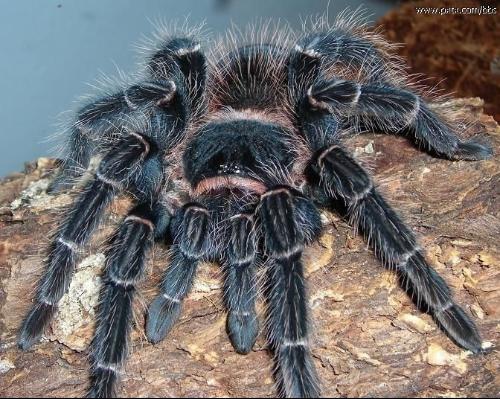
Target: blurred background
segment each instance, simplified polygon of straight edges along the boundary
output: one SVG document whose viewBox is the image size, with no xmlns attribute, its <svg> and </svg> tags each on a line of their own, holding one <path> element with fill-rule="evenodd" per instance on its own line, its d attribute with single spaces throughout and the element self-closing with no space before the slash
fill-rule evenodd
<svg viewBox="0 0 500 399">
<path fill-rule="evenodd" d="M 328 9 L 333 16 L 348 6 L 357 7 L 362 1 L 333 1 L 321 0 L 146 0 L 19 0 L 13 1 L 1 0 L 0 5 L 0 101 L 1 141 L 0 176 L 22 169 L 23 163 L 41 156 L 54 155 L 55 142 L 47 139 L 57 130 L 57 123 L 62 112 L 75 108 L 74 101 L 81 95 L 91 91 L 87 84 L 95 82 L 101 72 L 107 75 L 117 75 L 116 65 L 125 72 L 134 71 L 137 55 L 133 48 L 143 35 L 148 35 L 154 30 L 151 22 L 160 19 L 167 21 L 189 19 L 194 25 L 206 20 L 206 26 L 214 33 L 222 32 L 230 26 L 231 22 L 241 26 L 256 18 L 271 17 L 286 20 L 295 28 L 299 28 L 301 19 L 309 15 L 323 13 Z M 391 6 L 391 2 L 380 0 L 365 0 L 364 4 L 373 14 L 373 20 L 384 14 Z"/>
<path fill-rule="evenodd" d="M 477 29 L 464 26 L 481 18 L 492 26 L 486 26 L 493 41 L 498 39 L 498 16 L 467 16 L 461 20 L 451 16 L 417 16 L 413 5 L 387 0 L 350 1 L 346 0 L 154 0 L 143 1 L 133 0 L 20 0 L 14 1 L 0 0 L 0 102 L 1 138 L 0 177 L 22 169 L 24 162 L 43 156 L 53 156 L 56 143 L 48 138 L 56 132 L 61 113 L 75 107 L 74 100 L 91 90 L 88 85 L 94 83 L 100 74 L 117 75 L 117 67 L 126 72 L 134 72 L 137 56 L 132 46 L 153 31 L 152 21 L 160 19 L 167 21 L 188 18 L 194 25 L 205 20 L 207 28 L 216 34 L 223 31 L 233 23 L 242 26 L 260 17 L 279 18 L 298 30 L 304 17 L 328 12 L 332 17 L 347 7 L 354 9 L 361 5 L 368 11 L 374 24 L 388 12 L 393 12 L 383 20 L 391 40 L 405 42 L 410 46 L 402 50 L 415 70 L 439 77 L 436 82 L 462 95 L 460 84 L 474 94 L 479 89 L 469 84 L 469 77 L 477 73 L 478 69 L 494 68 L 485 57 L 496 57 L 482 41 L 477 39 Z M 457 44 L 465 48 L 462 63 L 450 63 L 448 58 L 456 55 L 454 49 Z M 484 97 L 498 86 L 487 87 L 497 76 L 485 77 L 480 95 Z M 452 44 L 447 39 L 447 21 L 455 23 Z M 424 5 L 441 5 L 447 2 L 426 0 Z M 441 48 L 431 46 L 439 36 Z M 466 47 L 468 40 L 476 44 L 477 48 Z M 444 74 L 452 76 L 445 83 L 441 82 Z M 479 66 L 472 61 L 480 55 Z M 449 68 L 441 73 L 443 64 Z"/>
</svg>

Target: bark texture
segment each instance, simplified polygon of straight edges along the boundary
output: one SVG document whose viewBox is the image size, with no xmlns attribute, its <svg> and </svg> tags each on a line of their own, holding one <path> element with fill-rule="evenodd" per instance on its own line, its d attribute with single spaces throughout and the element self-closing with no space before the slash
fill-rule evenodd
<svg viewBox="0 0 500 399">
<path fill-rule="evenodd" d="M 496 350 L 485 356 L 473 356 L 457 347 L 438 329 L 428 315 L 420 313 L 398 285 L 394 274 L 384 270 L 361 238 L 355 236 L 352 228 L 334 214 L 323 212 L 324 234 L 305 254 L 314 331 L 313 352 L 325 396 L 444 396 L 498 396 L 500 360 Z M 25 171 L 0 181 L 0 396 L 42 397 L 82 396 L 88 383 L 87 348 L 91 337 L 101 270 L 103 265 L 102 244 L 131 203 L 128 199 L 120 199 L 112 207 L 107 220 L 81 258 L 70 288 L 62 301 L 58 315 L 44 339 L 30 351 L 23 353 L 15 347 L 17 330 L 30 305 L 35 285 L 43 269 L 44 249 L 65 205 L 71 202 L 71 195 L 48 196 L 44 191 L 53 173 L 54 161 L 40 158 L 36 163 L 28 165 Z M 498 346 L 500 319 L 500 250 L 498 244 L 500 233 L 500 168 L 498 157 L 482 162 L 452 162 L 434 158 L 420 151 L 404 138 L 372 134 L 351 138 L 348 146 L 372 169 L 380 188 L 417 234 L 430 262 L 454 290 L 458 302 L 473 315 L 485 341 Z M 235 353 L 226 335 L 218 266 L 208 263 L 201 267 L 194 289 L 185 304 L 181 319 L 166 340 L 154 346 L 146 341 L 143 331 L 145 307 L 156 293 L 158 280 L 168 261 L 167 248 L 157 245 L 149 263 L 147 277 L 141 285 L 129 358 L 123 372 L 119 395 L 128 397 L 199 396 L 273 397 L 276 393 L 272 376 L 272 362 L 261 333 L 254 350 L 246 357 Z M 500 129 L 493 118 L 482 114 L 482 100 L 474 98 L 452 101 L 458 113 L 479 120 L 466 134 L 482 133 L 493 145 L 497 155 L 500 151 Z"/>
<path fill-rule="evenodd" d="M 405 44 L 397 49 L 397 53 L 404 57 L 412 72 L 421 73 L 426 77 L 426 84 L 437 87 L 447 93 L 453 92 L 458 97 L 480 96 L 485 102 L 484 107 L 486 113 L 500 121 L 500 48 L 498 44 L 500 40 L 500 9 L 497 0 L 463 0 L 458 2 L 454 0 L 419 0 L 406 2 L 385 15 L 377 23 L 383 27 L 384 35 L 390 42 Z M 482 6 L 483 15 L 472 14 Z M 416 7 L 433 11 L 417 13 Z M 484 14 L 488 9 L 491 14 Z"/>
</svg>

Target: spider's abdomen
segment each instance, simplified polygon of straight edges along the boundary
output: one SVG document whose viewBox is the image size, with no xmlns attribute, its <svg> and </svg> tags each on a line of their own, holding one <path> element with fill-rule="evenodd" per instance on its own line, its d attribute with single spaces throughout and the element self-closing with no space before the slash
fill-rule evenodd
<svg viewBox="0 0 500 399">
<path fill-rule="evenodd" d="M 281 44 L 266 44 L 264 40 L 258 44 L 236 46 L 213 56 L 212 66 L 210 70 L 207 114 L 204 123 L 196 132 L 193 139 L 188 143 L 183 159 L 184 174 L 195 194 L 218 191 L 222 189 L 237 189 L 246 192 L 261 193 L 276 183 L 280 177 L 290 175 L 297 156 L 297 145 L 290 141 L 294 129 L 292 112 L 289 105 L 287 61 L 288 53 Z"/>
<path fill-rule="evenodd" d="M 212 97 L 212 106 L 216 109 L 223 107 L 230 107 L 236 109 L 267 109 L 277 107 L 285 102 L 287 80 L 286 61 L 287 53 L 277 46 L 266 44 L 254 44 L 238 48 L 228 53 L 222 60 L 218 60 L 214 72 L 212 86 L 214 91 Z"/>
</svg>

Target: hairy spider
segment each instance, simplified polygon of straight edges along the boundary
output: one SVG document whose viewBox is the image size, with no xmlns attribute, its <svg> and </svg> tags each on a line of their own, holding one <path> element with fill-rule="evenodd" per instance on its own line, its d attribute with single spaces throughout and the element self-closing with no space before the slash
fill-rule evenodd
<svg viewBox="0 0 500 399">
<path fill-rule="evenodd" d="M 135 288 L 144 271 L 147 254 L 153 243 L 171 237 L 171 257 L 158 292 L 147 313 L 146 335 L 153 344 L 163 340 L 178 318 L 201 261 L 218 261 L 223 271 L 228 336 L 237 352 L 245 354 L 253 348 L 259 329 L 255 305 L 257 272 L 261 269 L 266 283 L 260 288 L 266 302 L 268 343 L 275 357 L 277 381 L 281 395 L 289 397 L 316 397 L 320 393 L 310 349 L 306 285 L 301 258 L 304 248 L 317 238 L 322 228 L 318 207 L 338 211 L 363 232 L 384 264 L 397 272 L 404 288 L 427 310 L 455 343 L 475 353 L 482 352 L 482 341 L 473 322 L 455 302 L 445 281 L 430 267 L 413 234 L 379 192 L 370 175 L 341 144 L 344 136 L 373 130 L 408 135 L 432 154 L 451 160 L 483 160 L 493 155 L 490 147 L 472 140 L 466 142 L 455 135 L 456 125 L 435 112 L 418 92 L 379 34 L 370 32 L 356 18 L 344 16 L 331 26 L 322 19 L 300 35 L 270 33 L 269 25 L 252 31 L 248 38 L 232 34 L 206 58 L 195 35 L 161 37 L 146 61 L 143 75 L 136 83 L 90 103 L 78 112 L 69 137 L 69 155 L 49 190 L 55 192 L 70 188 L 95 155 L 101 157 L 100 163 L 65 216 L 54 237 L 35 301 L 20 330 L 19 347 L 29 349 L 40 337 L 56 312 L 58 303 L 70 283 L 79 248 L 86 244 L 112 200 L 123 192 L 132 196 L 136 202 L 110 240 L 96 330 L 91 348 L 92 366 L 89 397 L 113 396 L 120 367 L 126 356 Z"/>
</svg>

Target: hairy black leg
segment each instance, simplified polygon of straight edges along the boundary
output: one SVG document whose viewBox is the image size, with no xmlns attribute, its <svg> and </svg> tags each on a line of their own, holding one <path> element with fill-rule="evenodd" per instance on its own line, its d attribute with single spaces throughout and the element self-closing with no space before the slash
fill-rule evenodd
<svg viewBox="0 0 500 399">
<path fill-rule="evenodd" d="M 189 91 L 192 104 L 192 108 L 196 108 L 200 105 L 205 87 L 206 81 L 206 59 L 201 49 L 200 43 L 192 38 L 188 37 L 176 37 L 166 41 L 160 45 L 157 51 L 150 57 L 147 67 L 150 74 L 154 79 L 164 79 L 169 77 L 178 67 L 187 80 L 187 90 Z"/>
<path fill-rule="evenodd" d="M 80 177 L 84 170 L 89 166 L 90 157 L 106 149 L 101 145 L 120 128 L 136 129 L 143 124 L 150 125 L 151 137 L 161 149 L 170 148 L 174 142 L 178 140 L 190 113 L 201 110 L 206 78 L 206 60 L 200 49 L 199 43 L 189 38 L 174 38 L 162 44 L 152 56 L 147 65 L 149 77 L 146 81 L 140 82 L 116 93 L 105 96 L 85 106 L 78 111 L 67 142 L 67 156 L 58 174 L 49 187 L 48 192 L 56 192 L 71 188 L 76 178 Z"/>
<path fill-rule="evenodd" d="M 234 347 L 238 353 L 245 354 L 250 352 L 257 337 L 259 326 L 255 308 L 256 286 L 256 270 L 258 259 L 256 248 L 254 224 L 252 216 L 247 214 L 239 214 L 231 218 L 231 235 L 227 259 L 224 263 L 224 300 L 228 310 L 227 327 L 229 336 Z"/>
<path fill-rule="evenodd" d="M 428 264 L 414 236 L 374 187 L 372 180 L 361 166 L 339 146 L 333 146 L 318 153 L 312 167 L 317 177 L 317 193 L 324 198 L 336 198 L 345 203 L 347 215 L 364 233 L 379 256 L 388 268 L 395 269 L 402 279 L 404 288 L 415 296 L 418 304 L 425 305 L 438 323 L 457 344 L 475 353 L 481 352 L 481 339 L 474 323 L 453 300 L 451 292 L 444 280 Z"/>
<path fill-rule="evenodd" d="M 454 131 L 452 126 L 431 110 L 421 97 L 409 91 L 383 84 L 373 85 L 349 81 L 332 79 L 334 80 L 320 80 L 310 87 L 307 93 L 308 101 L 311 107 L 324 110 L 333 114 L 344 115 L 352 119 L 357 120 L 365 125 L 395 133 L 409 133 L 414 136 L 416 142 L 423 145 L 428 151 L 449 159 L 476 160 L 486 159 L 492 157 L 492 150 L 489 146 L 479 143 L 474 140 L 464 141 L 459 138 Z"/>
<path fill-rule="evenodd" d="M 394 76 L 394 66 L 390 67 L 385 56 L 373 41 L 355 34 L 346 29 L 338 27 L 327 31 L 312 33 L 302 38 L 295 46 L 290 55 L 289 65 L 289 81 L 294 85 L 301 85 L 307 82 L 313 82 L 325 68 L 334 65 L 341 65 L 345 68 L 355 68 L 368 82 L 391 80 Z"/>
<path fill-rule="evenodd" d="M 386 57 L 374 42 L 356 34 L 345 27 L 338 26 L 326 31 L 320 31 L 307 35 L 298 41 L 290 53 L 288 64 L 288 86 L 294 88 L 292 92 L 298 117 L 298 127 L 304 134 L 312 149 L 318 149 L 336 142 L 342 130 L 341 118 L 336 115 L 327 113 L 324 109 L 317 109 L 310 104 L 306 92 L 317 79 L 323 79 L 323 74 L 329 67 L 340 65 L 347 69 L 355 69 L 363 78 L 365 82 L 380 82 L 389 81 L 394 77 L 396 68 L 387 62 Z"/>
<path fill-rule="evenodd" d="M 84 132 L 78 126 L 74 126 L 71 130 L 67 145 L 67 156 L 62 165 L 60 170 L 50 184 L 47 190 L 48 193 L 53 193 L 70 189 L 73 185 L 76 179 L 82 175 L 83 171 L 88 168 L 92 151 L 91 149 L 92 145 L 88 135 Z"/>
<path fill-rule="evenodd" d="M 301 257 L 307 238 L 314 238 L 311 232 L 318 233 L 321 226 L 311 226 L 311 222 L 303 226 L 300 212 L 315 212 L 314 220 L 318 223 L 319 217 L 313 205 L 301 199 L 300 204 L 291 188 L 279 187 L 264 194 L 259 205 L 258 214 L 264 236 L 264 243 L 268 256 L 268 275 L 266 291 L 267 307 L 267 334 L 277 362 L 277 374 L 282 397 L 319 397 L 319 388 L 317 378 L 308 343 L 308 313 L 305 282 Z"/>
<path fill-rule="evenodd" d="M 115 124 L 119 118 L 124 116 L 126 112 L 131 110 L 129 104 L 125 101 L 126 93 L 117 93 L 115 94 L 103 97 L 83 107 L 77 112 L 76 119 L 71 128 L 67 142 L 66 157 L 59 172 L 51 183 L 48 189 L 49 193 L 65 190 L 71 188 L 75 181 L 89 165 L 90 159 L 97 151 L 97 143 L 93 142 L 93 139 L 99 138 L 103 139 L 109 136 L 109 132 L 116 129 L 117 125 Z"/>
<path fill-rule="evenodd" d="M 47 268 L 40 282 L 33 307 L 24 321 L 22 326 L 18 343 L 22 349 L 27 349 L 37 341 L 52 318 L 54 314 L 59 301 L 68 288 L 75 265 L 78 249 L 85 244 L 99 222 L 105 209 L 115 195 L 126 187 L 131 176 L 139 170 L 141 163 L 150 151 L 150 146 L 142 135 L 134 133 L 122 138 L 115 148 L 102 160 L 97 171 L 94 179 L 87 184 L 59 228 L 53 241 L 47 261 Z"/>
<path fill-rule="evenodd" d="M 146 333 L 149 340 L 153 343 L 161 341 L 168 333 L 180 315 L 183 300 L 188 294 L 191 288 L 199 262 L 207 254 L 208 238 L 207 233 L 209 218 L 209 211 L 201 205 L 195 204 L 187 204 L 183 209 L 179 210 L 171 224 L 171 230 L 174 237 L 171 252 L 171 261 L 164 275 L 160 288 L 160 293 L 149 307 L 146 326 Z"/>
<path fill-rule="evenodd" d="M 134 208 L 124 220 L 110 241 L 110 248 L 106 254 L 106 269 L 104 277 L 104 284 L 100 294 L 100 301 L 96 329 L 91 348 L 92 369 L 91 378 L 91 384 L 87 397 L 111 397 L 115 395 L 115 383 L 120 368 L 127 354 L 127 346 L 131 327 L 132 305 L 136 285 L 143 275 L 147 253 L 153 242 L 153 237 L 164 234 L 170 219 L 170 214 L 159 204 L 152 205 L 143 204 Z"/>
<path fill-rule="evenodd" d="M 70 188 L 74 182 L 85 170 L 89 166 L 90 157 L 98 152 L 110 150 L 106 144 L 114 142 L 111 138 L 119 129 L 137 130 L 148 125 L 146 121 L 152 118 L 154 122 L 159 122 L 164 126 L 172 122 L 165 111 L 166 107 L 170 109 L 175 107 L 174 95 L 178 90 L 173 81 L 165 80 L 161 81 L 148 81 L 132 86 L 120 92 L 102 98 L 86 106 L 80 110 L 70 132 L 67 145 L 67 156 L 58 174 L 49 187 L 48 192 L 55 192 Z M 153 139 L 159 143 L 168 142 L 167 137 L 157 137 L 155 133 Z M 156 130 L 161 130 L 161 126 L 155 126 Z"/>
</svg>

